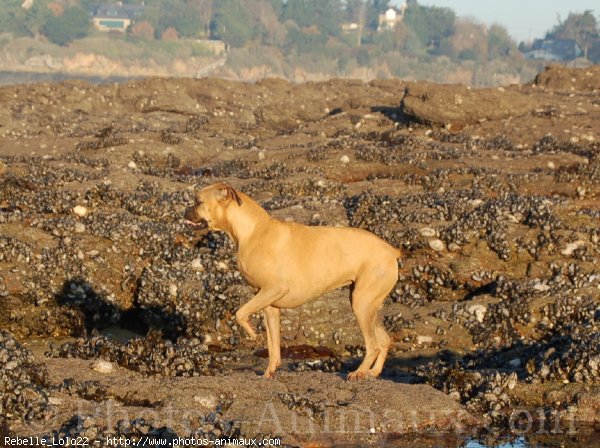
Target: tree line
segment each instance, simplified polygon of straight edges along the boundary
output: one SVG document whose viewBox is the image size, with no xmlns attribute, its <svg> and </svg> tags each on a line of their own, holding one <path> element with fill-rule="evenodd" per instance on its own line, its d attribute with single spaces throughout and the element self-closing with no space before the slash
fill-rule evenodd
<svg viewBox="0 0 600 448">
<path fill-rule="evenodd" d="M 502 26 L 494 25 L 488 28 L 476 22 L 458 18 L 451 8 L 421 5 L 415 0 L 409 0 L 402 20 L 392 29 L 381 31 L 378 15 L 390 7 L 390 0 L 122 0 L 124 4 L 144 5 L 143 13 L 128 31 L 128 36 L 143 39 L 209 38 L 222 40 L 233 48 L 261 45 L 279 48 L 287 54 L 328 53 L 341 50 L 352 53 L 360 65 L 366 65 L 377 53 L 394 51 L 418 57 L 444 55 L 454 60 L 484 61 L 499 58 L 509 58 L 519 53 L 516 43 Z M 99 4 L 98 0 L 34 0 L 28 9 L 23 8 L 23 0 L 4 0 L 0 13 L 0 30 L 16 35 L 47 39 L 57 45 L 65 45 L 92 32 L 90 11 Z M 574 38 L 587 54 L 594 53 L 594 43 L 598 41 L 599 30 L 597 20 L 589 10 L 582 14 L 572 14 L 547 34 L 552 38 Z M 349 30 L 342 26 L 349 23 L 357 24 Z"/>
</svg>

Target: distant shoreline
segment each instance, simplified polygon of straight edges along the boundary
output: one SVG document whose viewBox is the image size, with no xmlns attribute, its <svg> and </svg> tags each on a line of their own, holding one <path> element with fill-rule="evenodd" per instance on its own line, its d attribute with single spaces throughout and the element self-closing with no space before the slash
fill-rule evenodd
<svg viewBox="0 0 600 448">
<path fill-rule="evenodd" d="M 42 72 L 20 71 L 0 71 L 0 86 L 14 85 L 41 82 L 58 82 L 70 80 L 79 80 L 95 84 L 101 84 L 120 83 L 135 79 L 139 79 L 143 77 L 121 76 L 110 76 L 106 77 L 89 75 L 73 74 L 62 72 Z"/>
</svg>

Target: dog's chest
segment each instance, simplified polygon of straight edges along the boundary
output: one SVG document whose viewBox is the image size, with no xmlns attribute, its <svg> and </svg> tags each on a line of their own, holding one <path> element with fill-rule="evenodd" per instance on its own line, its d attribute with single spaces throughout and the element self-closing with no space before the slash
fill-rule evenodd
<svg viewBox="0 0 600 448">
<path fill-rule="evenodd" d="M 250 285 L 254 287 L 259 288 L 259 283 L 257 273 L 252 274 L 252 269 L 249 268 L 250 263 L 246 260 L 244 258 L 239 252 L 237 258 L 237 267 L 239 271 Z"/>
</svg>

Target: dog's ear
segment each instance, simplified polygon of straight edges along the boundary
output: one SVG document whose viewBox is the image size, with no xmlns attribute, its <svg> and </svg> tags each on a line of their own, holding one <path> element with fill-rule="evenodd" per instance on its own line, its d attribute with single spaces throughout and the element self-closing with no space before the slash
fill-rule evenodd
<svg viewBox="0 0 600 448">
<path fill-rule="evenodd" d="M 242 201 L 240 197 L 234 188 L 228 185 L 224 185 L 221 189 L 222 200 L 223 199 L 231 199 L 236 201 L 239 207 L 242 203 Z"/>
</svg>

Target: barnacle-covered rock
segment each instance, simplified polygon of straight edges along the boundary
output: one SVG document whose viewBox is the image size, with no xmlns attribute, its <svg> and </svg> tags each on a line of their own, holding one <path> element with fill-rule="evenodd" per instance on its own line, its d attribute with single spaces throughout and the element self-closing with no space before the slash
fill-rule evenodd
<svg viewBox="0 0 600 448">
<path fill-rule="evenodd" d="M 123 343 L 101 336 L 94 336 L 90 338 L 80 338 L 73 342 L 67 342 L 56 348 L 52 348 L 46 356 L 57 357 L 92 359 L 101 358 L 115 363 L 128 369 L 140 372 L 147 375 L 174 376 L 194 376 L 215 374 L 216 369 L 222 369 L 221 364 L 198 339 L 181 339 L 174 343 L 167 339 L 162 339 L 161 334 L 153 331 L 143 338 L 135 338 Z"/>
<path fill-rule="evenodd" d="M 8 331 L 0 330 L 0 420 L 32 420 L 42 418 L 50 413 L 48 398 L 48 378 L 46 369 L 35 360 L 31 352 L 25 348 Z"/>
</svg>

